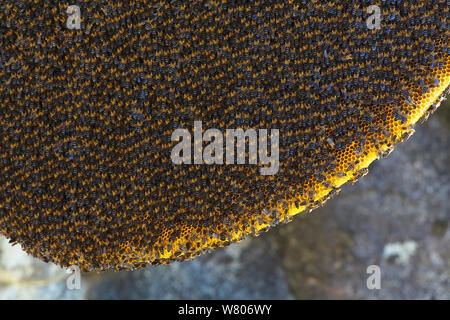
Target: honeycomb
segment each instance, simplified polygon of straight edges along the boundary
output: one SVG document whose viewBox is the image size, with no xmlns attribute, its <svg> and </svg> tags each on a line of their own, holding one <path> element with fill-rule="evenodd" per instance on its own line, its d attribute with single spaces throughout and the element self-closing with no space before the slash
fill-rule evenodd
<svg viewBox="0 0 450 320">
<path fill-rule="evenodd" d="M 0 4 L 0 232 L 33 256 L 65 267 L 75 265 L 84 270 L 131 269 L 186 260 L 289 221 L 297 214 L 309 212 L 337 193 L 342 185 L 364 176 L 371 162 L 390 153 L 395 145 L 411 135 L 413 125 L 433 113 L 450 82 L 449 35 L 449 5 L 448 1 L 251 1 L 155 1 L 150 0 L 110 1 L 77 1 L 81 14 L 81 29 L 67 29 L 69 1 L 3 0 Z M 279 129 L 279 173 L 262 176 L 257 166 L 248 164 L 232 165 L 175 165 L 170 158 L 173 131 L 178 128 L 192 129 L 194 121 L 202 121 L 204 128 Z M 368 5 L 379 5 L 382 16 L 380 28 L 370 29 L 366 26 Z"/>
</svg>

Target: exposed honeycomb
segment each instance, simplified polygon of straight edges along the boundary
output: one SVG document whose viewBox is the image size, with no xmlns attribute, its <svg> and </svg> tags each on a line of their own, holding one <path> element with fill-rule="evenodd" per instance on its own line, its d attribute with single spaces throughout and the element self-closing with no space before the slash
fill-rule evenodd
<svg viewBox="0 0 450 320">
<path fill-rule="evenodd" d="M 227 1 L 223 0 L 199 1 L 76 1 L 81 9 L 81 30 L 66 28 L 68 1 L 1 1 L 0 5 L 0 232 L 38 258 L 64 266 L 77 265 L 84 270 L 129 269 L 187 259 L 238 240 L 249 234 L 255 235 L 281 222 L 287 222 L 296 214 L 314 209 L 336 193 L 341 185 L 365 174 L 371 161 L 389 153 L 394 145 L 410 135 L 414 124 L 434 111 L 441 96 L 450 83 L 449 1 Z M 256 165 L 174 165 L 169 155 L 175 143 L 170 138 L 176 128 L 192 129 L 194 121 L 202 121 L 204 128 L 280 129 L 280 171 L 274 175 L 263 176 Z M 381 29 L 367 29 L 367 7 L 374 4 L 382 9 Z"/>
</svg>

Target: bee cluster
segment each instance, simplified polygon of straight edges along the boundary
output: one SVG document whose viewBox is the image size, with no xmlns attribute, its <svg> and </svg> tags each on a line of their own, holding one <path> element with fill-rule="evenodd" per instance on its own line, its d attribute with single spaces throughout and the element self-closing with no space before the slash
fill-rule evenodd
<svg viewBox="0 0 450 320">
<path fill-rule="evenodd" d="M 83 270 L 129 269 L 187 259 L 289 220 L 294 214 L 313 209 L 338 192 L 344 182 L 353 181 L 367 173 L 367 161 L 372 155 L 387 156 L 395 144 L 407 137 L 418 118 L 435 110 L 436 95 L 449 83 L 449 1 L 383 1 L 380 5 L 383 16 L 380 29 L 368 30 L 365 21 L 370 1 L 225 1 L 161 1 L 151 0 L 115 1 L 77 1 L 82 13 L 80 30 L 67 30 L 66 24 L 68 1 L 29 1 L 5 0 L 0 3 L 0 232 L 38 258 L 64 266 L 77 265 Z M 197 119 L 210 128 L 279 128 L 280 170 L 275 176 L 261 176 L 257 167 L 249 165 L 175 165 L 170 161 L 171 135 L 176 128 L 190 128 Z"/>
</svg>

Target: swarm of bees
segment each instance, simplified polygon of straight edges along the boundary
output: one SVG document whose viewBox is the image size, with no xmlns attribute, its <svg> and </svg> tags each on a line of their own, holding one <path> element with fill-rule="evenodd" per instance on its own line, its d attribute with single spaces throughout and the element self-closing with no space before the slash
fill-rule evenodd
<svg viewBox="0 0 450 320">
<path fill-rule="evenodd" d="M 415 123 L 433 112 L 450 81 L 449 8 L 447 1 L 399 1 L 380 4 L 383 18 L 380 29 L 366 29 L 366 1 L 303 1 L 295 6 L 284 0 L 247 2 L 243 1 L 159 1 L 155 0 L 80 2 L 81 29 L 66 29 L 68 1 L 7 1 L 0 2 L 0 232 L 33 256 L 65 267 L 75 265 L 85 270 L 130 269 L 185 260 L 239 240 L 250 234 L 256 235 L 282 222 L 289 222 L 295 214 L 312 210 L 337 193 L 341 185 L 365 175 L 369 164 L 378 157 L 387 156 L 395 145 L 409 136 Z M 175 165 L 170 161 L 171 135 L 176 128 L 192 129 L 193 121 L 202 121 L 207 128 L 279 129 L 280 170 L 276 175 L 261 176 L 256 165 Z"/>
</svg>

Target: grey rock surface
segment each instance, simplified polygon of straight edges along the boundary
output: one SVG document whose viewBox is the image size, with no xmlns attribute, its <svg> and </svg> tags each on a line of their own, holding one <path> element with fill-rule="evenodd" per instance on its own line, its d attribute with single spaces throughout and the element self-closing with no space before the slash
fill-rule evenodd
<svg viewBox="0 0 450 320">
<path fill-rule="evenodd" d="M 424 124 L 416 126 L 416 132 L 409 141 L 399 144 L 389 158 L 376 161 L 370 166 L 368 174 L 353 185 L 346 185 L 340 193 L 323 207 L 310 214 L 302 215 L 289 224 L 279 228 L 269 235 L 277 249 L 291 289 L 297 298 L 390 299 L 450 299 L 450 233 L 448 229 L 450 218 L 450 133 L 444 129 L 439 117 L 447 114 L 445 110 Z M 381 290 L 369 290 L 365 283 L 369 276 L 366 272 L 369 265 L 379 265 L 381 273 Z M 450 106 L 442 106 L 440 111 Z"/>
<path fill-rule="evenodd" d="M 204 255 L 194 260 L 133 271 L 90 273 L 81 274 L 81 290 L 69 290 L 66 285 L 66 281 L 71 275 L 64 270 L 55 266 L 41 262 L 23 253 L 19 246 L 12 247 L 2 238 L 2 249 L 0 253 L 0 299 L 289 299 L 294 298 L 291 294 L 283 271 L 274 252 L 270 247 L 270 243 L 263 239 L 248 239 L 225 248 L 221 248 L 210 254 Z"/>
<path fill-rule="evenodd" d="M 18 245 L 12 247 L 6 239 L 0 239 L 0 299 L 213 299 L 288 299 L 292 298 L 353 299 L 450 299 L 450 234 L 449 230 L 450 212 L 450 129 L 449 106 L 443 105 L 429 121 L 416 127 L 416 132 L 410 140 L 397 146 L 388 159 L 377 161 L 370 166 L 369 174 L 353 185 L 346 185 L 340 194 L 312 213 L 299 215 L 289 224 L 280 226 L 256 238 L 252 238 L 189 261 L 128 272 L 83 273 L 81 290 L 67 290 L 66 283 L 69 273 L 53 265 L 46 264 L 26 255 Z M 381 290 L 369 290 L 366 285 L 367 267 L 375 264 L 381 269 Z"/>
<path fill-rule="evenodd" d="M 242 242 L 200 257 L 191 261 L 130 272 L 112 272 L 98 280 L 95 286 L 95 290 L 90 291 L 88 298 L 99 299 L 107 298 L 136 299 L 148 298 L 154 299 L 292 299 L 284 273 L 274 254 L 270 249 L 270 244 L 264 240 L 249 239 Z"/>
</svg>

